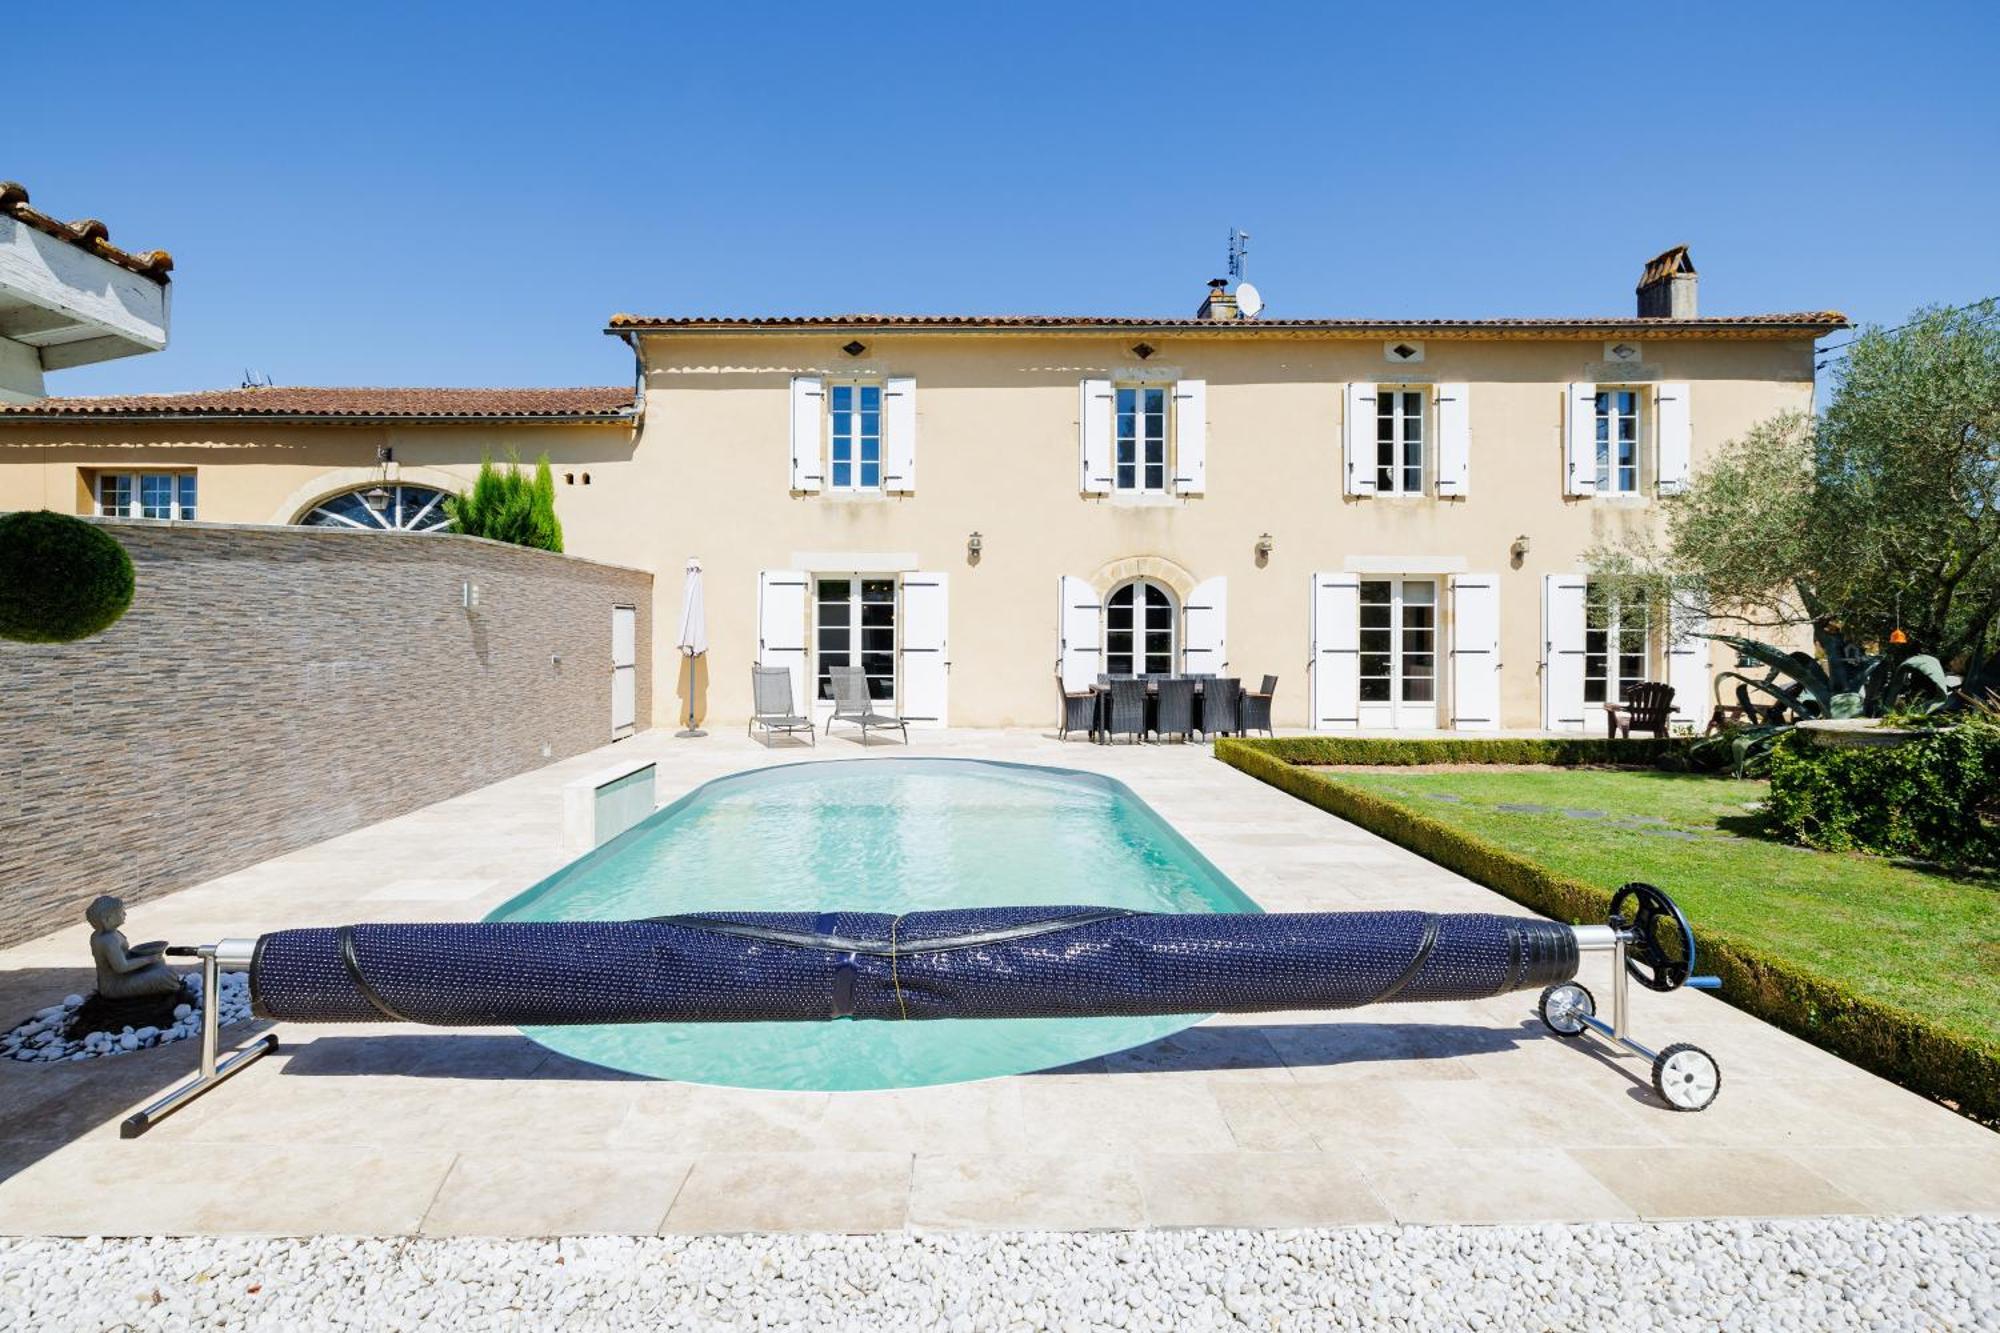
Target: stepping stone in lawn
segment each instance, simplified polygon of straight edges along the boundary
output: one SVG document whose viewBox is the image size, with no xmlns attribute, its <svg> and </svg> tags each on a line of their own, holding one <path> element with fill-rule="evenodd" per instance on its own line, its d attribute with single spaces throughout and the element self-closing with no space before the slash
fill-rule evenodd
<svg viewBox="0 0 2000 1333">
<path fill-rule="evenodd" d="M 1495 808 L 1500 811 L 1514 813 L 1541 814 L 1550 812 L 1550 808 L 1543 805 L 1531 803 L 1500 803 Z"/>
<path fill-rule="evenodd" d="M 1630 815 L 1617 818 L 1614 822 L 1622 826 L 1634 827 L 1645 825 L 1666 825 L 1669 821 L 1661 817 L 1649 815 Z"/>
<path fill-rule="evenodd" d="M 1564 809 L 1560 813 L 1566 817 L 1577 820 L 1595 820 L 1607 818 L 1607 812 L 1598 810 L 1580 809 Z"/>
<path fill-rule="evenodd" d="M 1430 800 L 1448 803 L 1463 803 L 1466 798 L 1458 794 L 1439 792 L 1426 792 L 1425 797 Z"/>
<path fill-rule="evenodd" d="M 1642 835 L 1679 840 L 1701 840 L 1702 835 L 1692 832 L 1668 828 L 1646 828 L 1638 830 Z"/>
</svg>

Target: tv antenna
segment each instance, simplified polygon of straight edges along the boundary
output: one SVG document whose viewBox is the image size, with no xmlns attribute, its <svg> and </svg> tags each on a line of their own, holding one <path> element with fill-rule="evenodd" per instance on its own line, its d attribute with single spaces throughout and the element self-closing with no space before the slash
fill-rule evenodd
<svg viewBox="0 0 2000 1333">
<path fill-rule="evenodd" d="M 1241 283 L 1247 276 L 1247 253 L 1250 237 L 1249 233 L 1233 227 L 1229 230 L 1228 251 L 1228 275 L 1233 280 Z"/>
</svg>

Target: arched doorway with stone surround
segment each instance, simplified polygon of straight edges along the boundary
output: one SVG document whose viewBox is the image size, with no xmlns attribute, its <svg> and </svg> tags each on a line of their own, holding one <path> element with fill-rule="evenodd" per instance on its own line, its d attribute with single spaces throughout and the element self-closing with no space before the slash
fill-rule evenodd
<svg viewBox="0 0 2000 1333">
<path fill-rule="evenodd" d="M 1226 675 L 1226 580 L 1220 576 L 1202 580 L 1182 566 L 1161 556 L 1141 555 L 1108 562 L 1089 576 L 1063 576 L 1059 579 L 1058 668 L 1065 691 L 1087 688 L 1101 675 L 1193 674 Z"/>
</svg>

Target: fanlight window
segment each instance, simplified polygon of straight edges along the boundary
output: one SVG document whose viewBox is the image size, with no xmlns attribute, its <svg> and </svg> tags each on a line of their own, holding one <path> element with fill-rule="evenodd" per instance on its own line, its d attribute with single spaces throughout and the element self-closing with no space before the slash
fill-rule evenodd
<svg viewBox="0 0 2000 1333">
<path fill-rule="evenodd" d="M 447 493 L 431 487 L 382 483 L 358 488 L 332 496 L 320 502 L 298 520 L 302 525 L 356 528 L 371 530 L 424 532 L 444 529 L 448 523 L 444 502 Z"/>
</svg>

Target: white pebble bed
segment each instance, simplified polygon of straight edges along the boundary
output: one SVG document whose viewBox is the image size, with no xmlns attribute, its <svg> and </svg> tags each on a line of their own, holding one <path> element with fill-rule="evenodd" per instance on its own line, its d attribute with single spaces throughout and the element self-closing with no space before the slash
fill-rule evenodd
<svg viewBox="0 0 2000 1333">
<path fill-rule="evenodd" d="M 1289 1232 L 1243 1231 L 602 1238 L 525 1241 L 414 1239 L 21 1239 L 0 1242 L 0 1329 L 544 1329 L 567 1328 L 1055 1330 L 1228 1328 L 1965 1330 L 2000 1328 L 2000 1220 L 1940 1217 L 1514 1227 L 1381 1227 Z"/>
<path fill-rule="evenodd" d="M 202 981 L 198 972 L 184 978 L 198 1003 L 175 1006 L 174 1022 L 168 1027 L 125 1027 L 121 1033 L 94 1033 L 74 1042 L 63 1035 L 69 1020 L 85 1001 L 82 995 L 70 994 L 60 1004 L 48 1006 L 0 1037 L 0 1058 L 29 1062 L 81 1061 L 102 1056 L 116 1055 L 199 1036 L 202 1017 L 200 1004 Z M 247 972 L 220 973 L 221 1023 L 225 1026 L 251 1017 Z"/>
</svg>

